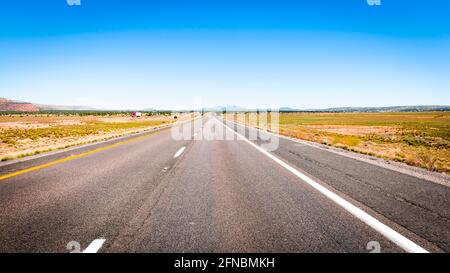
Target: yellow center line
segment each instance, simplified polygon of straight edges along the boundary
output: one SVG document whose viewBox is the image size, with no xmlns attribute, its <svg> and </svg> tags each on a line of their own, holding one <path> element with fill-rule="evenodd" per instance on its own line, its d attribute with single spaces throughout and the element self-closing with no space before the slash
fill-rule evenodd
<svg viewBox="0 0 450 273">
<path fill-rule="evenodd" d="M 143 139 L 148 137 L 168 130 L 168 128 L 162 130 L 154 132 L 141 136 L 109 145 L 104 147 L 99 148 L 82 153 L 70 156 L 57 160 L 53 161 L 40 165 L 32 167 L 15 172 L 0 176 L 0 181 L 23 174 L 41 169 L 78 158 L 102 151 L 119 146 L 132 142 Z"/>
</svg>

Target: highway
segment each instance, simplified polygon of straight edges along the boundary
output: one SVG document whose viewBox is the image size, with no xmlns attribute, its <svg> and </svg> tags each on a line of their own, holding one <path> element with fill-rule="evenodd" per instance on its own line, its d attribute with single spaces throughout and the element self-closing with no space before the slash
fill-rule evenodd
<svg viewBox="0 0 450 273">
<path fill-rule="evenodd" d="M 224 123 L 212 115 L 207 116 L 178 126 L 185 128 L 194 128 L 189 139 L 175 140 L 170 129 L 163 129 L 8 164 L 0 165 L 0 252 L 68 252 L 68 242 L 76 242 L 87 252 L 359 252 L 369 253 L 373 244 L 378 245 L 381 252 L 402 252 L 409 251 L 450 252 L 450 187 L 410 175 L 281 137 L 276 151 L 266 152 L 257 147 L 263 140 L 249 141 L 232 132 L 240 126 L 229 122 Z M 234 139 L 211 139 L 211 135 L 221 134 L 217 127 L 234 134 Z M 255 129 L 241 128 L 246 134 Z"/>
</svg>

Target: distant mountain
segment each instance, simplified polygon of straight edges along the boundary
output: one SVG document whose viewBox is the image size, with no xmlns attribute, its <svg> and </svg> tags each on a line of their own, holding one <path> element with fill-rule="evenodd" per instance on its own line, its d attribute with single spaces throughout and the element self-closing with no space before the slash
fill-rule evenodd
<svg viewBox="0 0 450 273">
<path fill-rule="evenodd" d="M 450 111 L 450 105 L 416 105 L 414 106 L 401 106 L 379 107 L 339 107 L 335 108 L 317 109 L 311 109 L 306 111 L 329 112 L 415 112 L 438 111 Z"/>
<path fill-rule="evenodd" d="M 83 106 L 71 106 L 49 105 L 37 104 L 33 103 L 10 100 L 5 98 L 0 98 L 0 111 L 7 111 L 30 112 L 36 112 L 40 111 L 59 110 L 77 111 L 90 110 L 96 110 L 95 108 Z"/>
<path fill-rule="evenodd" d="M 222 106 L 206 107 L 202 109 L 206 112 L 218 112 L 226 110 L 228 112 L 233 112 L 248 111 L 249 109 L 242 107 L 234 105 L 231 105 L 227 106 Z M 201 108 L 200 110 L 202 110 Z"/>
<path fill-rule="evenodd" d="M 303 110 L 295 108 L 287 107 L 282 107 L 278 110 L 281 112 L 294 112 L 301 111 Z"/>
<path fill-rule="evenodd" d="M 412 106 L 400 106 L 378 107 L 343 107 L 329 108 L 307 109 L 303 109 L 288 107 L 283 107 L 279 108 L 279 112 L 415 112 L 438 111 L 450 111 L 450 105 L 414 105 Z M 253 112 L 258 109 L 252 108 L 254 109 L 232 105 L 230 106 L 219 106 L 203 108 L 204 111 L 209 112 L 220 112 L 225 110 L 228 112 L 241 112 L 246 111 Z M 260 110 L 264 110 L 264 108 L 260 108 Z"/>
<path fill-rule="evenodd" d="M 410 106 L 400 106 L 378 107 L 342 107 L 318 109 L 303 109 L 288 107 L 283 107 L 279 108 L 279 112 L 415 112 L 438 111 L 450 111 L 450 105 L 414 105 Z M 4 98 L 0 98 L 0 111 L 13 111 L 26 112 L 49 111 L 53 110 L 58 111 L 97 111 L 98 109 L 92 107 L 82 106 L 73 106 L 51 105 L 38 104 L 11 100 Z M 220 106 L 208 107 L 202 108 L 206 112 L 221 112 L 225 110 L 228 112 L 244 112 L 255 111 L 258 109 L 252 108 L 254 109 L 233 105 L 226 106 Z M 147 108 L 142 111 L 154 111 L 154 108 Z M 197 111 L 201 111 L 202 109 L 194 109 Z M 264 110 L 262 107 L 260 110 Z"/>
<path fill-rule="evenodd" d="M 51 105 L 35 104 L 39 109 L 41 111 L 61 110 L 74 111 L 86 111 L 91 110 L 93 111 L 98 109 L 92 107 L 82 106 L 69 106 L 55 105 Z"/>
<path fill-rule="evenodd" d="M 31 103 L 15 101 L 3 98 L 0 98 L 0 111 L 20 111 L 35 112 L 39 111 L 39 108 L 35 105 Z"/>
</svg>

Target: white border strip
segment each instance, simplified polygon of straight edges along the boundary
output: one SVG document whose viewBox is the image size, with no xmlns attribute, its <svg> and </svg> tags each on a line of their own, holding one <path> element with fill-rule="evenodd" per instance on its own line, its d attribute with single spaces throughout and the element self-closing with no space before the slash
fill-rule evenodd
<svg viewBox="0 0 450 273">
<path fill-rule="evenodd" d="M 380 233 L 385 237 L 406 251 L 413 253 L 427 253 L 429 252 L 386 225 L 382 223 L 364 211 L 344 199 L 300 172 L 293 167 L 286 163 L 249 140 L 229 127 L 226 123 L 222 122 L 223 124 L 237 136 L 258 150 L 283 167 L 314 188 L 357 218 L 359 219 Z"/>
</svg>

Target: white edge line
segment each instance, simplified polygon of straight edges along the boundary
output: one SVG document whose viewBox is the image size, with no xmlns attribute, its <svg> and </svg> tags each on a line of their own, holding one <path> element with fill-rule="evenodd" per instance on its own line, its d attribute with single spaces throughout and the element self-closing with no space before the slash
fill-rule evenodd
<svg viewBox="0 0 450 273">
<path fill-rule="evenodd" d="M 84 253 L 97 253 L 102 246 L 106 240 L 102 238 L 101 239 L 97 239 L 92 242 L 83 252 Z"/>
<path fill-rule="evenodd" d="M 380 233 L 385 237 L 406 251 L 413 253 L 428 253 L 428 251 L 421 247 L 402 235 L 373 217 L 364 211 L 344 199 L 321 185 L 302 173 L 278 158 L 257 145 L 232 129 L 226 123 L 222 123 L 231 131 L 240 138 L 261 152 L 286 169 L 311 186 L 356 217 Z"/>
<path fill-rule="evenodd" d="M 186 149 L 185 145 L 184 147 L 180 148 L 174 156 L 174 158 L 176 158 L 180 156 L 184 151 Z"/>
</svg>

